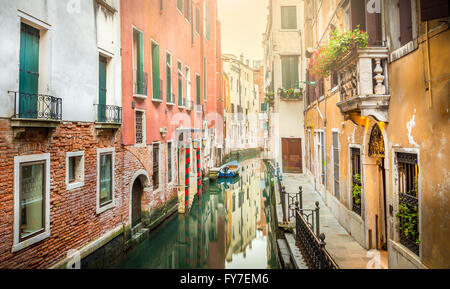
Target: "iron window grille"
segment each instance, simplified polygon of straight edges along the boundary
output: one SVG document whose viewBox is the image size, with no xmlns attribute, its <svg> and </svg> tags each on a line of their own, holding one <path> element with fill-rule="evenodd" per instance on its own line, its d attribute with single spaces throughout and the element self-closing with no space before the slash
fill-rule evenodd
<svg viewBox="0 0 450 289">
<path fill-rule="evenodd" d="M 399 199 L 399 212 L 397 216 L 399 219 L 400 225 L 399 227 L 400 243 L 406 247 L 418 256 L 419 256 L 419 247 L 420 241 L 418 223 L 419 225 L 418 204 L 418 170 L 417 155 L 406 153 L 397 153 L 398 176 L 399 182 L 398 181 Z"/>
<path fill-rule="evenodd" d="M 358 148 L 352 148 L 351 151 L 351 159 L 352 181 L 352 210 L 356 213 L 361 216 L 361 203 L 362 195 L 359 196 L 359 202 L 357 202 L 357 197 L 353 195 L 353 187 L 356 185 L 361 187 L 361 172 L 360 153 L 360 149 Z M 355 177 L 359 175 L 359 178 Z"/>
</svg>

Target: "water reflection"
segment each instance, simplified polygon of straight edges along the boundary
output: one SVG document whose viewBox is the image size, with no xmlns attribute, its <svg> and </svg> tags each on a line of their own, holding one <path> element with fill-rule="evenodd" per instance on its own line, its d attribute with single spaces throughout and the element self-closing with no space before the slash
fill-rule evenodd
<svg viewBox="0 0 450 289">
<path fill-rule="evenodd" d="M 192 268 L 229 269 L 255 269 L 278 268 L 278 264 L 276 252 L 276 236 L 272 219 L 273 211 L 271 204 L 271 195 L 266 188 L 264 179 L 265 169 L 264 163 L 259 159 L 243 160 L 240 177 L 232 180 L 220 181 L 211 185 L 208 191 L 203 193 L 194 204 L 188 216 L 179 215 L 152 233 L 149 238 L 128 254 L 117 267 L 122 268 L 188 269 Z"/>
</svg>

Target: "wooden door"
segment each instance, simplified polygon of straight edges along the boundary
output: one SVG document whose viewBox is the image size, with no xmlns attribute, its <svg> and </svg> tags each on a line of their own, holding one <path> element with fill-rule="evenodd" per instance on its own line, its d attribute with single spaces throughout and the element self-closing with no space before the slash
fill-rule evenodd
<svg viewBox="0 0 450 289">
<path fill-rule="evenodd" d="M 141 199 L 143 190 L 142 187 L 140 179 L 139 178 L 135 180 L 135 181 L 132 188 L 132 227 L 134 227 L 137 225 L 141 222 Z"/>
<path fill-rule="evenodd" d="M 302 143 L 301 139 L 297 139 L 283 138 L 282 141 L 282 150 L 283 168 L 283 172 L 288 173 L 303 173 L 302 158 Z"/>
</svg>

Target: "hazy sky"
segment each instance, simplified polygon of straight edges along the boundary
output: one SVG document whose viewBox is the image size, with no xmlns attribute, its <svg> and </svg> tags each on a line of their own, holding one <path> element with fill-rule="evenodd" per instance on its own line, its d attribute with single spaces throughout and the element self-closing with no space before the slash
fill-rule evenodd
<svg viewBox="0 0 450 289">
<path fill-rule="evenodd" d="M 268 12 L 268 0 L 218 0 L 218 15 L 222 25 L 222 54 L 233 54 L 239 57 L 242 51 L 245 59 L 250 59 L 250 65 L 255 60 L 263 60 L 262 34 L 265 32 Z"/>
</svg>

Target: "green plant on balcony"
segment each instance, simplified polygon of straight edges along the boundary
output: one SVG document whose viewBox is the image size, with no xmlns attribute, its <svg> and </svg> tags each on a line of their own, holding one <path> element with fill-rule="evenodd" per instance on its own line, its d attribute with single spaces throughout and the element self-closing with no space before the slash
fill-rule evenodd
<svg viewBox="0 0 450 289">
<path fill-rule="evenodd" d="M 298 99 L 302 98 L 303 94 L 303 90 L 298 88 L 296 89 L 292 88 L 288 89 L 279 88 L 278 91 L 279 94 L 282 99 Z"/>
<path fill-rule="evenodd" d="M 360 207 L 361 205 L 361 178 L 359 174 L 355 174 L 353 177 L 354 181 L 353 182 L 352 189 L 353 201 L 356 206 Z"/>
<path fill-rule="evenodd" d="M 352 31 L 346 31 L 340 32 L 336 29 L 330 31 L 329 37 L 328 41 L 319 46 L 315 52 L 310 63 L 310 74 L 320 79 L 328 77 L 331 71 L 333 71 L 340 60 L 350 51 L 357 48 L 362 49 L 368 47 L 368 33 L 359 29 L 359 24 L 356 29 Z"/>
<path fill-rule="evenodd" d="M 273 105 L 274 103 L 274 92 L 272 91 L 270 91 L 266 93 L 265 102 L 269 104 L 269 105 Z"/>
</svg>

